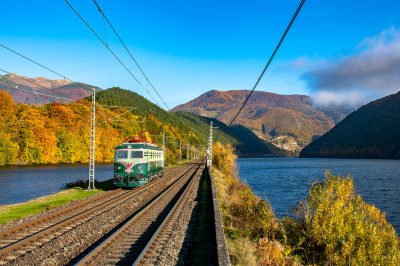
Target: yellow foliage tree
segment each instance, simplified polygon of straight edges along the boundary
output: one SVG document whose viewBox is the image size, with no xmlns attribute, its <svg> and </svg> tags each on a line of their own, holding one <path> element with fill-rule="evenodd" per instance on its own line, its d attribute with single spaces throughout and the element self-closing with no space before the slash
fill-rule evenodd
<svg viewBox="0 0 400 266">
<path fill-rule="evenodd" d="M 236 167 L 235 160 L 237 157 L 233 152 L 234 150 L 232 146 L 228 143 L 225 148 L 220 142 L 216 142 L 213 146 L 213 157 L 212 159 L 215 166 L 226 175 L 232 175 L 236 173 Z"/>
<path fill-rule="evenodd" d="M 6 134 L 2 132 L 0 132 L 0 164 L 12 164 L 16 162 L 19 151 L 19 145 L 11 140 L 11 138 L 10 134 Z"/>
<path fill-rule="evenodd" d="M 47 128 L 41 127 L 36 127 L 33 132 L 36 145 L 39 149 L 40 154 L 39 163 L 44 163 L 55 162 L 55 156 L 57 149 L 57 139 L 54 132 L 46 129 Z"/>
</svg>

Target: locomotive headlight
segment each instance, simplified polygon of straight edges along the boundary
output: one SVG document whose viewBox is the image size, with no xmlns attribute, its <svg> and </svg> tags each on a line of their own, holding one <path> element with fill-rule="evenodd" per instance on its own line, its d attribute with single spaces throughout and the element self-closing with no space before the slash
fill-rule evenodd
<svg viewBox="0 0 400 266">
<path fill-rule="evenodd" d="M 119 166 L 116 168 L 119 170 L 122 168 Z"/>
<path fill-rule="evenodd" d="M 140 165 L 139 167 L 138 165 L 137 169 L 141 169 Z"/>
</svg>

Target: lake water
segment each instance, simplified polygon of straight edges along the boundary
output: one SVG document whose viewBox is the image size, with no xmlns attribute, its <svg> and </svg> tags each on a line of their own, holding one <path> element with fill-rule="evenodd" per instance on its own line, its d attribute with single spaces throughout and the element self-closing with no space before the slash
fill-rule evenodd
<svg viewBox="0 0 400 266">
<path fill-rule="evenodd" d="M 346 175 L 350 173 L 354 179 L 355 188 L 362 196 L 366 202 L 379 208 L 386 213 L 387 219 L 400 233 L 400 160 L 378 160 L 356 159 L 325 159 L 291 158 L 238 158 L 237 162 L 239 169 L 239 175 L 241 179 L 246 181 L 259 196 L 264 193 L 271 204 L 276 215 L 280 218 L 290 213 L 290 207 L 301 200 L 305 199 L 309 190 L 309 184 L 318 178 L 319 182 L 323 180 L 325 171 L 331 169 L 331 174 L 338 175 Z"/>
<path fill-rule="evenodd" d="M 60 192 L 62 184 L 75 181 L 79 179 L 87 180 L 89 173 L 89 164 L 50 164 L 48 165 L 33 165 L 11 166 L 0 166 L 0 205 L 5 205 L 26 202 L 32 199 Z M 99 181 L 107 180 L 113 177 L 113 163 L 96 163 L 95 168 L 95 179 Z"/>
</svg>

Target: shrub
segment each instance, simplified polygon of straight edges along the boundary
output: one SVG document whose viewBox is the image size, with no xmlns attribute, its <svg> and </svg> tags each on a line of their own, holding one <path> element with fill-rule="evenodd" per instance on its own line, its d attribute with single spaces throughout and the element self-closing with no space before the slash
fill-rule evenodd
<svg viewBox="0 0 400 266">
<path fill-rule="evenodd" d="M 313 184 L 306 200 L 294 208 L 295 216 L 283 219 L 287 235 L 287 239 L 296 253 L 303 255 L 308 263 L 336 265 L 397 265 L 400 260 L 400 242 L 395 230 L 385 219 L 385 213 L 381 213 L 379 209 L 364 202 L 360 195 L 356 195 L 352 177 L 334 176 L 326 172 L 324 183 L 318 184 Z"/>
<path fill-rule="evenodd" d="M 71 182 L 63 184 L 62 185 L 61 190 L 65 190 L 73 188 L 76 189 L 77 187 L 82 188 L 87 188 L 89 184 L 89 180 L 87 178 L 86 180 L 78 179 L 78 180 Z M 97 180 L 95 180 L 95 183 L 99 181 Z"/>
</svg>

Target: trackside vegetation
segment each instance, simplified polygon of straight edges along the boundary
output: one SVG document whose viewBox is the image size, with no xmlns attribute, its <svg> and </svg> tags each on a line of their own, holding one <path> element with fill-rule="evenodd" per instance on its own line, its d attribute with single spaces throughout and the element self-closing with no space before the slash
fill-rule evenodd
<svg viewBox="0 0 400 266">
<path fill-rule="evenodd" d="M 264 200 L 253 193 L 250 187 L 238 178 L 232 147 L 216 143 L 213 147 L 213 174 L 218 194 L 226 238 L 232 264 L 237 265 L 399 265 L 400 259 L 400 240 L 393 226 L 386 221 L 385 214 L 375 207 L 366 203 L 355 191 L 353 180 L 351 176 L 335 176 L 326 171 L 323 182 L 310 185 L 310 190 L 307 198 L 291 208 L 293 212 L 290 216 L 278 219 L 273 212 L 272 207 L 266 199 Z"/>
</svg>

